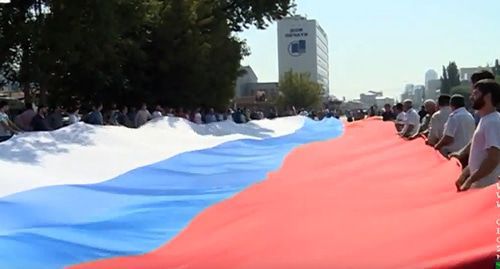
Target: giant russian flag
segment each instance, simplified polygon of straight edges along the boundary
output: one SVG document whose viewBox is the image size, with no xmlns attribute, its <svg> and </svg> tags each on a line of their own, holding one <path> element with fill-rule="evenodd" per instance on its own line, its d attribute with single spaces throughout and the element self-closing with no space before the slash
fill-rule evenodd
<svg viewBox="0 0 500 269">
<path fill-rule="evenodd" d="M 195 125 L 177 118 L 166 118 L 136 130 L 113 127 L 95 127 L 83 124 L 74 125 L 54 132 L 25 134 L 0 145 L 0 268 L 58 268 L 104 258 L 145 253 L 159 247 L 173 238 L 206 208 L 233 196 L 247 187 L 266 178 L 268 173 L 279 168 L 286 155 L 295 148 L 306 143 L 333 138 L 342 134 L 342 125 L 336 120 L 316 122 L 300 117 L 259 121 L 243 125 L 227 122 L 205 125 Z"/>
<path fill-rule="evenodd" d="M 397 137 L 391 124 L 374 119 L 343 125 L 335 119 L 316 122 L 303 118 L 288 118 L 239 126 L 228 123 L 198 127 L 176 119 L 166 119 L 137 130 L 126 130 L 118 136 L 112 127 L 98 128 L 81 125 L 69 128 L 85 129 L 85 133 L 76 134 L 70 129 L 20 138 L 0 146 L 0 166 L 2 170 L 0 210 L 0 268 L 59 268 L 69 266 L 76 268 L 378 268 L 493 268 L 495 264 L 497 229 L 496 186 L 458 194 L 453 183 L 461 171 L 456 161 L 447 160 L 418 140 L 409 142 Z M 49 144 L 63 141 L 52 147 L 23 146 L 22 140 Z M 182 148 L 188 141 L 193 148 Z"/>
</svg>

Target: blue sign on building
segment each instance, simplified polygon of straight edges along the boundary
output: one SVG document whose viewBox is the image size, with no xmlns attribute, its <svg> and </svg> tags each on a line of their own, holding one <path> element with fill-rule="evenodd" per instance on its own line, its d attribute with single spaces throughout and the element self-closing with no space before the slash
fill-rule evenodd
<svg viewBox="0 0 500 269">
<path fill-rule="evenodd" d="M 295 57 L 297 57 L 301 55 L 306 53 L 306 40 L 295 40 L 297 41 L 292 41 L 289 45 L 288 50 L 289 54 Z"/>
</svg>

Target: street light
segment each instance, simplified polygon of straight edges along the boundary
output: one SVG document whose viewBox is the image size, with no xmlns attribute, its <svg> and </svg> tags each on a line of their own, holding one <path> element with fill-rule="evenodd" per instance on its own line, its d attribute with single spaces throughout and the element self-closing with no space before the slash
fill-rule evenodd
<svg viewBox="0 0 500 269">
<path fill-rule="evenodd" d="M 10 0 L 0 0 L 0 4 L 6 4 L 10 3 Z"/>
</svg>

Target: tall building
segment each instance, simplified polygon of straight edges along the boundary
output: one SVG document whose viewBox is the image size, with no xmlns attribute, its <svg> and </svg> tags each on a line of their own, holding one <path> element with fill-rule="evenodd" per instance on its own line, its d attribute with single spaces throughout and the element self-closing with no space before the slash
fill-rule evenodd
<svg viewBox="0 0 500 269">
<path fill-rule="evenodd" d="M 407 99 L 412 99 L 413 94 L 414 84 L 408 84 L 404 86 L 406 87 L 405 88 L 403 94 L 401 96 L 401 100 L 404 101 Z"/>
<path fill-rule="evenodd" d="M 427 89 L 428 87 L 428 83 L 431 81 L 439 79 L 439 75 L 438 74 L 435 70 L 431 69 L 432 70 L 428 70 L 425 74 L 425 85 Z"/>
<path fill-rule="evenodd" d="M 409 99 L 413 102 L 413 107 L 416 108 L 420 107 L 423 103 L 425 96 L 425 91 L 426 89 L 424 85 L 421 85 L 407 84 L 403 93 L 401 97 L 402 102 Z"/>
<path fill-rule="evenodd" d="M 437 100 L 437 99 L 439 95 L 439 91 L 441 87 L 441 80 L 439 79 L 435 79 L 437 80 L 431 80 L 426 83 L 426 87 L 425 96 L 426 99 L 432 99 Z"/>
<path fill-rule="evenodd" d="M 417 108 L 423 105 L 424 100 L 425 96 L 425 89 L 426 89 L 424 85 L 416 85 L 413 90 L 413 94 L 411 99 L 412 99 L 414 107 Z"/>
<path fill-rule="evenodd" d="M 320 83 L 323 87 L 325 95 L 329 95 L 329 62 L 328 39 L 327 35 L 316 20 L 309 20 L 301 16 L 295 16 L 282 19 L 278 23 L 278 46 L 279 68 L 280 79 L 287 72 L 291 70 L 298 73 L 309 73 L 312 79 Z"/>
<path fill-rule="evenodd" d="M 427 83 L 429 81 L 433 80 L 437 80 L 439 77 L 438 73 L 435 70 L 432 69 L 428 70 L 425 74 L 425 82 Z"/>
</svg>

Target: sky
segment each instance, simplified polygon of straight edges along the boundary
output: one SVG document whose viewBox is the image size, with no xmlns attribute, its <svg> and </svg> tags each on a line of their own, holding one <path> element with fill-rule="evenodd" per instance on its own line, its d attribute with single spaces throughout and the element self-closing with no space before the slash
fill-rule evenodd
<svg viewBox="0 0 500 269">
<path fill-rule="evenodd" d="M 433 69 L 441 74 L 442 66 L 454 60 L 459 67 L 471 67 L 491 65 L 500 57 L 500 0 L 356 0 L 349 1 L 341 0 L 296 0 L 296 14 L 304 15 L 311 19 L 316 19 L 328 34 L 330 56 L 330 94 L 340 98 L 354 99 L 359 98 L 359 94 L 371 90 L 383 91 L 385 96 L 398 98 L 407 83 L 423 84 L 426 70 Z M 251 51 L 251 55 L 242 60 L 242 65 L 250 65 L 258 76 L 260 82 L 269 82 L 278 81 L 277 31 L 276 22 L 264 30 L 250 29 L 238 35 L 247 41 Z"/>
</svg>

